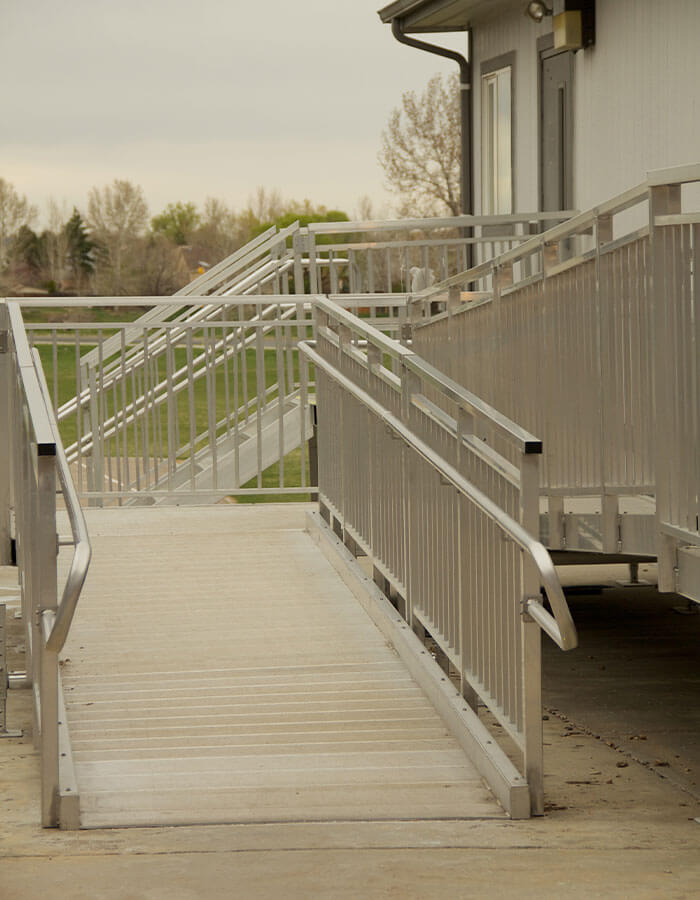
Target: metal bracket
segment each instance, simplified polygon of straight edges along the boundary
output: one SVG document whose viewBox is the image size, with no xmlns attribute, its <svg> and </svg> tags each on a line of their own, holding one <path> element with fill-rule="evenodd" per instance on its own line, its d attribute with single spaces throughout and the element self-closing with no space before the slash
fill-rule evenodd
<svg viewBox="0 0 700 900">
<path fill-rule="evenodd" d="M 14 730 L 8 730 L 6 726 L 7 714 L 7 696 L 9 684 L 9 678 L 7 666 L 6 645 L 6 604 L 0 604 L 0 738 L 13 738 L 22 737 L 22 731 Z"/>
<path fill-rule="evenodd" d="M 622 514 L 618 514 L 617 521 L 617 534 L 618 538 L 617 543 L 617 548 L 619 553 L 623 553 L 623 545 L 622 522 Z"/>
<path fill-rule="evenodd" d="M 520 602 L 521 613 L 521 617 L 524 622 L 531 623 L 535 621 L 529 613 L 527 608 L 530 601 L 541 603 L 542 599 L 540 595 L 535 596 L 531 595 L 522 598 Z"/>
</svg>

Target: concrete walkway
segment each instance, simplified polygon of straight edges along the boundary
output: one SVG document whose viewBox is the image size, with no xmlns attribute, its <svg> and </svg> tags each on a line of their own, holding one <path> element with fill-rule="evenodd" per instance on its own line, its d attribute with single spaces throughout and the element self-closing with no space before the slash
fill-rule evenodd
<svg viewBox="0 0 700 900">
<path fill-rule="evenodd" d="M 649 663 L 649 617 L 623 615 L 640 596 L 657 619 L 674 604 L 671 597 L 652 599 L 649 588 L 614 593 L 612 597 L 628 626 L 622 652 L 609 615 L 598 628 L 607 594 L 578 597 L 572 605 L 579 623 L 582 648 L 569 655 L 545 652 L 545 703 L 549 710 L 544 724 L 547 810 L 544 818 L 514 822 L 507 820 L 365 821 L 107 829 L 76 832 L 44 831 L 39 826 L 39 764 L 31 739 L 31 709 L 29 692 L 10 692 L 10 724 L 25 729 L 25 738 L 0 741 L 0 897 L 32 900 L 46 897 L 133 900 L 248 897 L 265 898 L 341 898 L 548 897 L 691 898 L 700 892 L 700 807 L 693 794 L 696 784 L 676 785 L 672 772 L 690 757 L 676 749 L 669 767 L 656 767 L 637 750 L 641 741 L 630 741 L 641 715 L 649 744 L 662 722 L 666 728 L 670 676 L 655 689 L 655 679 L 649 676 L 641 691 L 633 676 Z M 676 615 L 663 614 L 668 627 L 657 630 L 655 658 L 670 660 L 677 651 Z M 666 729 L 666 747 L 700 744 L 700 734 L 691 735 L 688 717 L 681 719 L 684 735 Z M 21 640 L 17 621 L 11 618 L 11 668 L 22 667 Z M 615 677 L 621 666 L 631 674 L 613 697 Z M 682 690 L 685 704 L 700 699 L 687 679 Z M 581 690 L 594 677 L 598 686 L 594 695 Z M 2 572 L 10 595 L 14 569 Z M 607 729 L 613 717 L 620 741 Z M 611 660 L 621 657 L 617 670 Z M 588 580 L 601 580 L 596 571 Z"/>
</svg>

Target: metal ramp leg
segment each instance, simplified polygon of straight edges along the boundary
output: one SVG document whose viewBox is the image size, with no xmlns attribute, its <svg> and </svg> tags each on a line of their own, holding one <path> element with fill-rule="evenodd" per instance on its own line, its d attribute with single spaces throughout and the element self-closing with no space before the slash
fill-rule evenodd
<svg viewBox="0 0 700 900">
<path fill-rule="evenodd" d="M 9 674 L 7 662 L 6 641 L 6 604 L 0 604 L 0 738 L 13 738 L 22 737 L 22 730 L 8 730 L 7 725 L 7 695 L 9 684 Z"/>
</svg>

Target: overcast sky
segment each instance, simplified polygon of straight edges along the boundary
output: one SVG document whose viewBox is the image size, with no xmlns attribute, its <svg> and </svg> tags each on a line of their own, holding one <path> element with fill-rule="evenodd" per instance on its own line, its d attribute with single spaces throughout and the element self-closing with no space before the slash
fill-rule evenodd
<svg viewBox="0 0 700 900">
<path fill-rule="evenodd" d="M 384 2 L 375 0 L 188 0 L 0 0 L 0 74 L 0 174 L 41 208 L 50 196 L 85 209 L 88 189 L 120 177 L 142 184 L 153 214 L 172 200 L 201 202 L 211 194 L 240 209 L 258 185 L 279 189 L 285 198 L 308 199 L 352 213 L 360 196 L 367 193 L 380 203 L 387 200 L 377 159 L 382 129 L 405 89 L 421 89 L 432 73 L 452 71 L 454 63 L 398 44 L 375 12 Z M 451 35 L 451 45 L 461 47 L 463 35 Z"/>
</svg>

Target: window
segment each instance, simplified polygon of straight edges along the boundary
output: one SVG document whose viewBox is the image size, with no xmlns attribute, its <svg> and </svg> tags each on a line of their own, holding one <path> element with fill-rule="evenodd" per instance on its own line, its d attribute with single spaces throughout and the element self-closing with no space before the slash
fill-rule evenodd
<svg viewBox="0 0 700 900">
<path fill-rule="evenodd" d="M 487 216 L 512 213 L 512 117 L 511 84 L 512 70 L 511 66 L 505 66 L 482 75 L 481 111 L 482 145 L 482 213 Z"/>
</svg>

